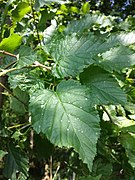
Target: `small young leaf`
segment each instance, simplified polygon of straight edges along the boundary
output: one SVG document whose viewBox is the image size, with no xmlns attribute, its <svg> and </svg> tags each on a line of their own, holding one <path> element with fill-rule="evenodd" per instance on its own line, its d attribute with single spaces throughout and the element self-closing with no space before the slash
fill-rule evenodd
<svg viewBox="0 0 135 180">
<path fill-rule="evenodd" d="M 56 92 L 48 90 L 41 90 L 31 95 L 30 105 L 30 109 L 32 116 L 32 123 L 34 130 L 38 133 L 42 132 L 42 133 L 46 134 L 47 138 L 53 143 L 61 147 L 63 146 L 72 147 L 79 153 L 80 157 L 88 166 L 91 171 L 92 168 L 93 160 L 96 154 L 96 146 L 97 140 L 99 136 L 100 131 L 99 122 L 99 118 L 96 111 L 91 107 L 90 108 L 91 100 L 87 92 L 87 88 L 76 81 L 69 80 L 67 81 L 62 81 L 58 86 Z"/>
<path fill-rule="evenodd" d="M 87 3 L 84 3 L 82 7 L 82 11 L 84 14 L 88 13 L 90 9 L 90 5 L 89 2 L 85 2 Z"/>
<path fill-rule="evenodd" d="M 21 20 L 24 16 L 24 15 L 30 11 L 31 9 L 31 8 L 28 3 L 24 2 L 20 2 L 17 6 L 16 9 L 12 11 L 12 17 L 15 22 L 17 22 L 21 21 Z"/>
<path fill-rule="evenodd" d="M 15 49 L 18 49 L 16 48 L 20 46 L 22 41 L 22 37 L 20 35 L 16 34 L 13 34 L 7 38 L 5 38 L 1 41 L 0 46 L 0 50 L 5 50 L 5 51 L 13 53 Z"/>
</svg>

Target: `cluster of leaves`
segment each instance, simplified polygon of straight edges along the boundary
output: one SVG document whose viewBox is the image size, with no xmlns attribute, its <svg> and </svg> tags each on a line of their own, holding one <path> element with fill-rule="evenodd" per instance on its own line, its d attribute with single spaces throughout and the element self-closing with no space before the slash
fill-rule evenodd
<svg viewBox="0 0 135 180">
<path fill-rule="evenodd" d="M 1 145 L 0 156 L 4 169 L 3 173 L 6 178 L 15 179 L 27 179 L 30 175 L 33 166 L 27 163 L 40 160 L 48 161 L 48 157 L 53 156 L 55 169 L 54 178 L 59 174 L 56 169 L 60 160 L 60 171 L 62 178 L 71 178 L 71 172 L 75 172 L 77 179 L 116 179 L 117 177 L 123 179 L 132 179 L 135 175 L 135 152 L 134 148 L 135 132 L 135 107 L 134 103 L 135 91 L 134 83 L 135 63 L 135 43 L 134 20 L 130 15 L 125 21 L 118 24 L 116 18 L 111 16 L 106 16 L 96 11 L 92 11 L 88 2 L 82 3 L 77 7 L 71 2 L 59 0 L 41 0 L 29 1 L 23 0 L 20 2 L 13 0 L 1 2 L 3 8 L 1 16 L 0 53 L 1 51 L 0 86 L 6 90 L 1 92 L 5 98 L 3 106 L 1 108 L 0 140 Z M 2 79 L 8 76 L 8 84 L 3 83 Z M 60 5 L 51 4 L 56 2 Z M 69 173 L 62 172 L 63 169 Z M 73 15 L 69 18 L 69 14 Z M 40 176 L 45 175 L 41 173 Z"/>
</svg>

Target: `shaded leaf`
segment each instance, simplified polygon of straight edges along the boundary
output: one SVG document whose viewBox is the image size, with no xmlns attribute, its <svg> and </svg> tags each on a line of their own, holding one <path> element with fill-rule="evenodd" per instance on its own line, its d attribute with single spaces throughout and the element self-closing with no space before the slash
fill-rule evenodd
<svg viewBox="0 0 135 180">
<path fill-rule="evenodd" d="M 104 159 L 99 158 L 95 160 L 93 164 L 93 168 L 92 175 L 95 176 L 103 174 L 101 175 L 105 177 L 104 178 L 106 177 L 107 178 L 112 174 L 113 168 L 112 164 L 106 160 Z"/>
<path fill-rule="evenodd" d="M 124 104 L 128 101 L 126 101 L 126 97 L 125 93 L 121 90 L 118 84 L 114 78 L 108 72 L 104 70 L 99 67 L 95 66 L 90 66 L 89 68 L 85 69 L 86 70 L 82 73 L 80 75 L 81 82 L 87 86 L 90 90 L 90 94 L 93 101 L 93 104 L 106 104 L 104 105 L 111 104 Z"/>
<path fill-rule="evenodd" d="M 47 159 L 52 155 L 54 151 L 54 147 L 52 143 L 45 138 L 45 137 L 38 134 L 35 134 L 34 137 L 34 149 L 37 153 L 38 157 L 42 158 L 46 158 Z"/>
<path fill-rule="evenodd" d="M 127 156 L 129 159 L 129 161 L 128 161 L 134 169 L 135 167 L 135 148 L 134 150 L 135 144 L 135 134 L 133 133 L 129 133 L 131 132 L 127 133 L 122 133 L 120 137 L 120 141 L 123 147 L 125 148 Z"/>
<path fill-rule="evenodd" d="M 7 153 L 6 151 L 0 150 L 0 162 L 1 160 Z"/>
<path fill-rule="evenodd" d="M 79 178 L 79 180 L 100 180 L 101 179 L 101 175 L 95 177 L 90 175 L 91 176 L 87 176 Z"/>
<path fill-rule="evenodd" d="M 32 116 L 32 123 L 34 130 L 38 133 L 43 132 L 48 138 L 52 143 L 61 147 L 63 146 L 72 147 L 79 153 L 80 157 L 88 166 L 91 171 L 93 160 L 96 154 L 96 145 L 100 130 L 99 125 L 99 119 L 97 113 L 94 109 L 90 107 L 91 101 L 87 92 L 87 88 L 81 85 L 76 81 L 70 80 L 68 81 L 62 81 L 58 86 L 56 92 L 49 90 L 41 90 L 35 93 L 36 94 L 31 94 L 31 98 L 30 109 Z"/>
<path fill-rule="evenodd" d="M 21 68 L 22 67 L 31 65 L 36 61 L 37 55 L 36 54 L 30 47 L 26 46 L 21 46 L 19 50 L 19 57 L 17 65 L 17 67 Z"/>
<path fill-rule="evenodd" d="M 18 113 L 19 114 L 23 115 L 26 111 L 26 109 L 29 98 L 27 93 L 23 91 L 18 88 L 17 88 L 13 90 L 13 93 L 15 97 L 11 96 L 10 99 L 10 106 L 13 111 Z"/>
<path fill-rule="evenodd" d="M 4 170 L 3 174 L 4 172 L 5 177 L 12 179 L 12 177 L 15 177 L 16 175 L 16 171 L 22 172 L 25 176 L 28 176 L 28 159 L 27 159 L 25 154 L 17 147 L 16 148 L 13 144 L 9 144 L 9 148 L 7 158 L 6 156 L 6 161 Z"/>
</svg>

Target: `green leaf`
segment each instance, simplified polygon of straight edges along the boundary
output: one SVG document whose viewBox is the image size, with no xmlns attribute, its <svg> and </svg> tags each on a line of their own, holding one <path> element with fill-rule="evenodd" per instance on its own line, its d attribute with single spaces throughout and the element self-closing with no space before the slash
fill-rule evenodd
<svg viewBox="0 0 135 180">
<path fill-rule="evenodd" d="M 111 163 L 104 159 L 99 158 L 95 160 L 93 164 L 93 168 L 92 175 L 95 176 L 102 174 L 103 177 L 104 175 L 104 179 L 106 176 L 106 178 L 110 178 L 108 177 L 112 174 L 113 168 L 113 167 Z"/>
<path fill-rule="evenodd" d="M 8 153 L 2 150 L 0 150 L 0 161 L 1 161 L 3 157 Z"/>
<path fill-rule="evenodd" d="M 99 65 L 103 67 L 107 70 L 112 72 L 114 70 L 120 72 L 123 68 L 128 67 L 132 67 L 130 66 L 135 65 L 135 55 L 134 51 L 133 51 L 126 47 L 122 46 L 119 47 L 111 49 L 108 51 L 102 54 L 102 59 L 99 60 Z"/>
<path fill-rule="evenodd" d="M 29 98 L 27 93 L 23 91 L 18 88 L 17 88 L 13 90 L 13 93 L 15 97 L 11 96 L 10 99 L 10 107 L 13 111 L 18 113 L 19 114 L 23 115 L 26 111 L 26 109 Z"/>
<path fill-rule="evenodd" d="M 43 89 L 44 87 L 44 82 L 40 79 L 38 77 L 32 76 L 33 75 L 22 73 L 24 74 L 13 74 L 11 75 L 10 73 L 8 80 L 10 84 L 11 88 L 16 89 L 14 88 L 18 87 L 23 91 L 31 91 L 33 92 L 39 89 Z"/>
<path fill-rule="evenodd" d="M 82 72 L 84 68 L 93 63 L 94 63 L 94 56 L 105 51 L 109 48 L 109 45 L 104 43 L 106 42 L 102 39 L 93 35 L 91 32 L 88 36 L 86 35 L 87 36 L 78 37 L 74 34 L 71 36 L 66 36 L 63 38 L 60 37 L 60 40 L 57 36 L 57 39 L 52 41 L 53 42 L 48 45 L 47 45 L 49 53 L 50 52 L 56 63 L 56 64 L 54 67 L 54 74 L 59 77 L 63 77 L 73 75 L 71 76 L 75 76 Z"/>
<path fill-rule="evenodd" d="M 135 121 L 133 120 L 131 120 L 125 117 L 119 116 L 117 117 L 115 117 L 115 121 L 113 122 L 124 132 L 128 132 L 126 131 L 130 132 L 135 133 Z"/>
<path fill-rule="evenodd" d="M 87 176 L 79 178 L 79 180 L 100 180 L 101 179 L 101 175 L 94 177 L 90 175 L 91 176 Z"/>
<path fill-rule="evenodd" d="M 89 68 L 85 69 L 86 70 L 82 73 L 80 75 L 81 82 L 87 86 L 90 90 L 90 94 L 92 101 L 93 99 L 93 104 L 106 104 L 104 105 L 111 104 L 124 104 L 128 101 L 126 101 L 126 97 L 125 93 L 121 90 L 118 84 L 114 78 L 108 72 L 104 70 L 99 67 L 95 66 L 90 66 Z"/>
<path fill-rule="evenodd" d="M 31 10 L 31 8 L 28 3 L 24 2 L 20 2 L 20 4 L 19 2 L 17 6 L 12 12 L 12 17 L 14 21 L 14 22 L 18 22 L 21 21 L 21 20 L 24 16 L 26 14 Z"/>
<path fill-rule="evenodd" d="M 36 60 L 37 56 L 36 54 L 30 47 L 26 46 L 21 46 L 19 50 L 19 58 L 17 63 L 17 67 L 20 68 L 26 66 L 32 65 Z"/>
<path fill-rule="evenodd" d="M 67 0 L 35 0 L 35 7 L 38 11 L 39 9 L 39 8 L 45 5 L 53 3 L 64 4 L 70 2 Z"/>
<path fill-rule="evenodd" d="M 130 45 L 135 43 L 135 31 L 131 31 L 133 32 L 127 32 L 115 33 L 110 36 L 107 40 L 107 42 L 108 44 L 113 43 L 114 44 L 115 42 L 116 45 L 119 44 L 126 46 Z"/>
<path fill-rule="evenodd" d="M 17 147 L 16 148 L 13 144 L 9 144 L 9 148 L 7 158 L 6 156 L 6 160 L 5 167 L 3 172 L 5 176 L 6 177 L 11 179 L 13 179 L 11 178 L 16 176 L 16 171 L 22 172 L 25 176 L 28 176 L 28 159 L 27 159 L 25 154 Z"/>
<path fill-rule="evenodd" d="M 120 137 L 120 141 L 123 147 L 125 148 L 127 156 L 129 159 L 129 161 L 128 161 L 134 169 L 135 167 L 135 147 L 134 149 L 135 145 L 135 134 L 133 133 L 129 133 L 131 132 L 127 133 L 122 133 Z"/>
<path fill-rule="evenodd" d="M 89 30 L 92 29 L 93 25 L 98 25 L 104 27 L 109 26 L 107 25 L 112 25 L 112 21 L 114 20 L 111 20 L 111 17 L 108 17 L 104 15 L 94 14 L 88 14 L 86 15 L 82 18 L 83 19 L 77 20 L 71 21 L 71 22 L 64 31 L 64 34 L 67 35 L 73 35 L 71 34 L 76 33 L 78 35 L 82 35 L 83 32 L 88 33 Z"/>
<path fill-rule="evenodd" d="M 45 45 L 50 43 L 53 38 L 58 36 L 57 35 L 56 32 L 57 34 L 56 29 L 57 24 L 55 20 L 52 20 L 51 23 L 51 25 L 45 29 L 44 34 L 44 40 L 43 40 Z"/>
<path fill-rule="evenodd" d="M 45 10 L 43 10 L 39 13 L 41 13 L 41 17 L 39 22 L 38 25 L 38 29 L 42 31 L 44 31 L 46 27 L 46 24 L 47 20 L 52 20 L 54 18 L 55 14 L 54 12 L 48 12 L 46 8 Z M 44 36 L 45 36 L 45 35 L 44 34 Z"/>
<path fill-rule="evenodd" d="M 22 173 L 21 172 L 17 178 L 19 180 L 27 180 L 29 178 L 26 176 Z"/>
<path fill-rule="evenodd" d="M 71 6 L 70 11 L 74 13 L 79 13 L 79 9 L 77 7 L 73 6 Z"/>
<path fill-rule="evenodd" d="M 0 45 L 0 50 L 5 50 L 5 51 L 13 53 L 15 49 L 16 49 L 20 46 L 22 41 L 22 37 L 20 35 L 16 34 L 14 34 L 10 35 L 8 38 L 4 38 L 1 42 Z"/>
<path fill-rule="evenodd" d="M 91 107 L 90 108 L 91 100 L 87 92 L 87 88 L 76 81 L 69 80 L 67 81 L 62 81 L 58 86 L 56 92 L 49 90 L 42 90 L 38 91 L 34 94 L 31 94 L 30 105 L 30 109 L 32 116 L 32 125 L 34 129 L 37 133 L 43 132 L 52 143 L 61 147 L 64 146 L 68 147 L 72 147 L 79 153 L 80 157 L 88 166 L 91 171 L 92 168 L 93 160 L 96 154 L 96 146 L 97 140 L 99 136 L 100 131 L 99 122 L 99 118 L 96 111 Z"/>
<path fill-rule="evenodd" d="M 88 13 L 90 9 L 90 5 L 89 2 L 87 2 L 83 4 L 82 7 L 82 11 L 84 14 Z"/>
</svg>

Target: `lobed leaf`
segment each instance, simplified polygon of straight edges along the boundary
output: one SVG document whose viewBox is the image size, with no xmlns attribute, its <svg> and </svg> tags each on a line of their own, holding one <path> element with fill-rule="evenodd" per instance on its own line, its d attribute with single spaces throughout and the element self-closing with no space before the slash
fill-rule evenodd
<svg viewBox="0 0 135 180">
<path fill-rule="evenodd" d="M 91 107 L 90 108 L 91 100 L 87 92 L 87 88 L 76 81 L 70 80 L 67 81 L 62 81 L 58 86 L 56 92 L 49 90 L 41 90 L 35 93 L 36 94 L 31 94 L 30 106 L 30 110 L 32 115 L 32 125 L 34 129 L 37 133 L 41 132 L 45 134 L 50 141 L 54 144 L 60 146 L 73 147 L 79 154 L 82 159 L 88 166 L 91 171 L 93 160 L 96 154 L 96 145 L 99 135 L 100 131 L 99 122 L 99 118 L 96 111 Z"/>
</svg>

